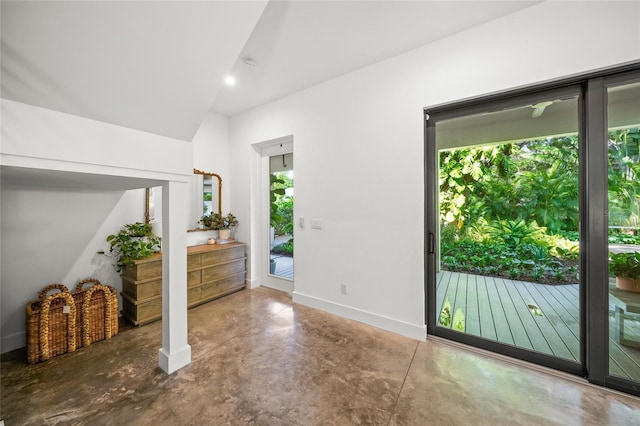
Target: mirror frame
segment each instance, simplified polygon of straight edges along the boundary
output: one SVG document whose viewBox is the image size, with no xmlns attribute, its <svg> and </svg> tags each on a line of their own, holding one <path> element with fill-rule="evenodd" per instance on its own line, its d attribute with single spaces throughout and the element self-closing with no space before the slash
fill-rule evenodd
<svg viewBox="0 0 640 426">
<path fill-rule="evenodd" d="M 218 180 L 218 214 L 221 215 L 222 213 L 222 180 L 221 176 L 215 173 L 202 171 L 194 168 L 193 170 L 193 174 L 206 175 L 210 175 L 217 178 Z"/>
<path fill-rule="evenodd" d="M 222 213 L 222 179 L 220 175 L 215 173 L 202 171 L 194 168 L 193 170 L 193 174 L 206 175 L 210 175 L 218 179 L 218 214 L 221 215 Z M 145 223 L 150 223 L 150 188 L 146 188 L 145 214 Z"/>
</svg>

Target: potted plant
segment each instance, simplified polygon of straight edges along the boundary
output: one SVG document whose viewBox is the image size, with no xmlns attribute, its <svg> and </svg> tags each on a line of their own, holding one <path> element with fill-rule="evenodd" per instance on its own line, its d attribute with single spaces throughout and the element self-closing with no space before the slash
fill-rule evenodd
<svg viewBox="0 0 640 426">
<path fill-rule="evenodd" d="M 218 239 L 219 237 L 219 230 L 223 228 L 224 222 L 222 216 L 216 212 L 212 212 L 211 214 L 202 216 L 199 222 L 203 227 L 204 229 L 213 231 L 213 238 Z"/>
<path fill-rule="evenodd" d="M 626 252 L 624 253 L 611 253 L 610 256 L 609 268 L 611 272 L 616 278 L 616 287 L 623 290 L 636 292 L 640 292 L 640 252 Z"/>
<path fill-rule="evenodd" d="M 238 224 L 237 218 L 232 213 L 228 213 L 225 217 L 216 212 L 212 212 L 210 215 L 206 215 L 201 218 L 199 222 L 204 228 L 209 230 L 218 231 L 218 233 L 215 237 L 223 241 L 233 239 L 235 229 Z"/>
<path fill-rule="evenodd" d="M 236 217 L 231 213 L 226 216 L 222 217 L 222 226 L 220 229 L 220 239 L 224 241 L 225 240 L 229 240 L 233 239 L 235 233 L 235 229 L 238 225 L 238 221 Z"/>
<path fill-rule="evenodd" d="M 138 222 L 131 224 L 125 224 L 118 234 L 108 236 L 105 240 L 111 244 L 107 254 L 115 258 L 115 267 L 117 272 L 120 272 L 125 266 L 132 265 L 134 260 L 144 259 L 149 257 L 155 253 L 160 251 L 160 246 L 161 238 L 152 233 L 152 224 Z M 106 255 L 105 251 L 98 252 Z"/>
</svg>

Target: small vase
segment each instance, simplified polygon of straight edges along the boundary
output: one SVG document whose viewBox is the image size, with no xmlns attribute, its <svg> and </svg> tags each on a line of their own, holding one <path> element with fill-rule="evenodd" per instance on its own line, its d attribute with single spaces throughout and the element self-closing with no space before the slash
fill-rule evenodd
<svg viewBox="0 0 640 426">
<path fill-rule="evenodd" d="M 222 240 L 229 240 L 230 238 L 230 229 L 222 229 L 220 230 L 219 231 L 219 238 Z"/>
</svg>

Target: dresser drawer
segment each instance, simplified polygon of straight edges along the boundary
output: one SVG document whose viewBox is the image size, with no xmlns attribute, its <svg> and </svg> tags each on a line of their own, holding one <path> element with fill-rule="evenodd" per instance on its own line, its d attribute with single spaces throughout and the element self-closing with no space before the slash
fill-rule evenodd
<svg viewBox="0 0 640 426">
<path fill-rule="evenodd" d="M 162 295 L 162 282 L 161 278 L 149 281 L 134 281 L 126 277 L 122 277 L 123 290 L 123 294 L 125 294 L 136 300 L 143 300 Z"/>
<path fill-rule="evenodd" d="M 201 296 L 204 301 L 214 298 L 217 296 L 224 294 L 232 290 L 241 288 L 245 286 L 245 273 L 241 272 L 211 283 L 206 283 L 201 286 L 202 292 Z"/>
<path fill-rule="evenodd" d="M 245 259 L 243 258 L 220 265 L 202 270 L 202 282 L 207 282 L 220 279 L 230 275 L 245 271 Z"/>
<path fill-rule="evenodd" d="M 200 254 L 201 258 L 201 266 L 205 266 L 214 265 L 227 262 L 231 260 L 243 258 L 245 257 L 245 246 L 236 246 Z"/>
</svg>

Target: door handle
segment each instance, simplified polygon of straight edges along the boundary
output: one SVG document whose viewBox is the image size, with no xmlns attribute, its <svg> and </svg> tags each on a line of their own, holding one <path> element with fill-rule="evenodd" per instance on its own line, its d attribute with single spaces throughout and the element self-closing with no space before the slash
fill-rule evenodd
<svg viewBox="0 0 640 426">
<path fill-rule="evenodd" d="M 428 233 L 428 254 L 434 254 L 435 252 L 435 236 L 432 232 Z"/>
</svg>

